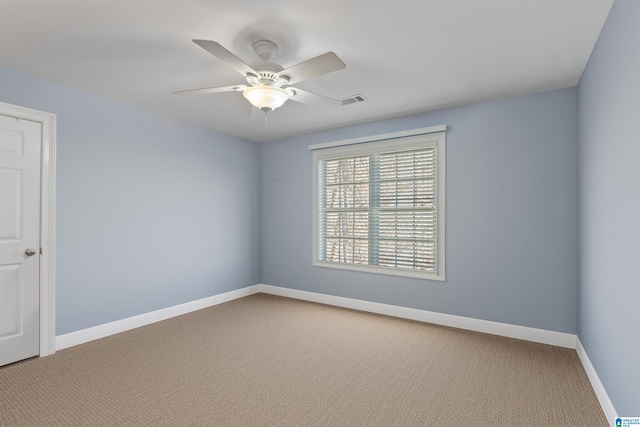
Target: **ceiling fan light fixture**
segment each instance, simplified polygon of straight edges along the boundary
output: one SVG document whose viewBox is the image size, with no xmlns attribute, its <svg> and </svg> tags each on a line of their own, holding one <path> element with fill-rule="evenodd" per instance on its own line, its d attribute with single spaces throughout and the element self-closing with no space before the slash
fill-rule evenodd
<svg viewBox="0 0 640 427">
<path fill-rule="evenodd" d="M 243 91 L 243 96 L 254 106 L 265 112 L 270 112 L 283 105 L 288 100 L 291 95 L 287 90 L 278 87 L 268 86 L 256 86 L 248 88 Z"/>
</svg>

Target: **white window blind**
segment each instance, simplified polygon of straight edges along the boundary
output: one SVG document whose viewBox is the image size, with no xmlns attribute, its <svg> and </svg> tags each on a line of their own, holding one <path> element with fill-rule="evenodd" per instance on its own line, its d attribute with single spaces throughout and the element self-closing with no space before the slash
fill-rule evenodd
<svg viewBox="0 0 640 427">
<path fill-rule="evenodd" d="M 439 173 L 440 156 L 443 151 L 444 132 L 436 134 L 422 135 L 321 150 L 314 155 L 316 171 L 315 242 L 315 264 L 343 268 L 361 269 L 387 273 L 444 279 L 444 233 L 442 212 L 444 197 L 443 174 Z"/>
</svg>

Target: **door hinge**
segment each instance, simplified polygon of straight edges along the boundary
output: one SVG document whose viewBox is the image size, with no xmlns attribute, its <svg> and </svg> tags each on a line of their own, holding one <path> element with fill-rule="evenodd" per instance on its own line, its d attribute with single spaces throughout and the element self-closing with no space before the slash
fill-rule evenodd
<svg viewBox="0 0 640 427">
<path fill-rule="evenodd" d="M 39 254 L 42 255 L 43 251 L 41 246 L 39 249 Z"/>
</svg>

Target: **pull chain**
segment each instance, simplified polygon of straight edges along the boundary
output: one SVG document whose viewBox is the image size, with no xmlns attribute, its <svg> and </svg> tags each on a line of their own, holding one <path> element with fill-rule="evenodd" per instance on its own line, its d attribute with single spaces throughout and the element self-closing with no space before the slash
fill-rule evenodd
<svg viewBox="0 0 640 427">
<path fill-rule="evenodd" d="M 265 111 L 265 128 L 264 132 L 267 133 L 268 131 L 268 112 Z"/>
</svg>

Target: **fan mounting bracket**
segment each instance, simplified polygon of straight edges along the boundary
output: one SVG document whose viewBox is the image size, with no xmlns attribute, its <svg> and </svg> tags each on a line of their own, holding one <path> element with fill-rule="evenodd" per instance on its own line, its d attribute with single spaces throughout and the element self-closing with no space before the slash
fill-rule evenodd
<svg viewBox="0 0 640 427">
<path fill-rule="evenodd" d="M 268 62 L 276 56 L 279 50 L 278 46 L 274 42 L 267 40 L 259 40 L 254 42 L 252 46 L 254 51 L 263 61 Z"/>
</svg>

